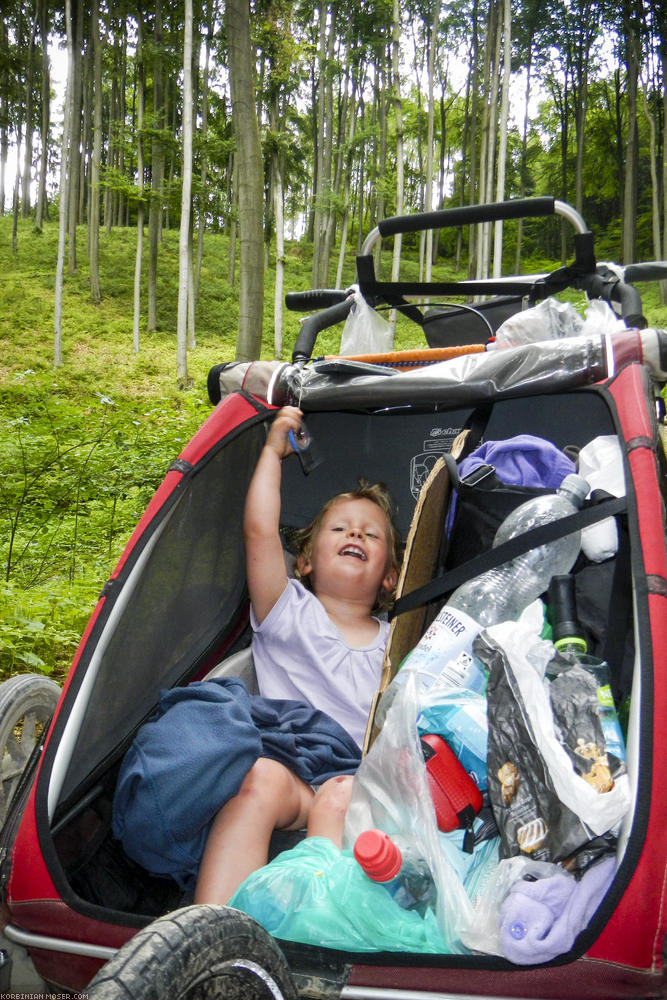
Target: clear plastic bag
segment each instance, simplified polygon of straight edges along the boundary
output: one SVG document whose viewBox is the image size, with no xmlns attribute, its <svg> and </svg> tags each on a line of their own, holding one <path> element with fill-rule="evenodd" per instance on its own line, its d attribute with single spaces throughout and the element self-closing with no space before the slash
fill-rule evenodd
<svg viewBox="0 0 667 1000">
<path fill-rule="evenodd" d="M 495 340 L 495 347 L 502 348 L 517 346 L 542 341 L 573 337 L 581 334 L 584 320 L 572 304 L 549 297 L 536 305 L 512 316 L 498 328 Z"/>
<path fill-rule="evenodd" d="M 354 301 L 341 335 L 340 354 L 345 355 L 380 354 L 393 350 L 393 336 L 390 323 L 370 307 L 357 287 L 355 285 Z"/>
<path fill-rule="evenodd" d="M 433 805 L 428 788 L 425 764 L 421 750 L 416 722 L 419 711 L 416 680 L 410 675 L 392 704 L 382 729 L 355 775 L 351 802 L 346 816 L 344 846 L 351 847 L 359 834 L 375 826 L 389 834 L 408 838 L 429 865 L 437 891 L 436 910 L 437 922 L 443 939 L 442 951 L 455 953 L 468 950 L 461 944 L 461 934 L 473 918 L 473 906 L 462 882 L 442 848 Z"/>
</svg>

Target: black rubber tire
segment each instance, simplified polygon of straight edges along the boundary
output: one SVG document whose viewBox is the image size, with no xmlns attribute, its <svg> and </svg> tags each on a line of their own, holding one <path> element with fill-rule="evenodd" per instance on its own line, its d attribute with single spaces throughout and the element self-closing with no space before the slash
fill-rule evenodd
<svg viewBox="0 0 667 1000">
<path fill-rule="evenodd" d="M 26 673 L 13 676 L 0 684 L 0 825 L 4 822 L 9 804 L 35 746 L 41 737 L 54 711 L 62 690 L 56 682 L 41 674 Z"/>
<path fill-rule="evenodd" d="M 283 955 L 274 940 L 256 921 L 243 912 L 227 907 L 207 905 L 193 905 L 175 911 L 154 921 L 128 941 L 99 972 L 89 985 L 87 995 L 90 1000 L 212 1000 L 296 1000 L 296 991 Z"/>
</svg>

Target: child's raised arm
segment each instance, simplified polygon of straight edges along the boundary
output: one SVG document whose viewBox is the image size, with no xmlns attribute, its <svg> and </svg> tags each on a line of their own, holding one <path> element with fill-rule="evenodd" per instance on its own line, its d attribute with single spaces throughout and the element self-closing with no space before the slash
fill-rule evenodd
<svg viewBox="0 0 667 1000">
<path fill-rule="evenodd" d="M 302 412 L 294 407 L 283 407 L 276 416 L 259 459 L 248 490 L 244 514 L 244 538 L 246 553 L 246 569 L 251 602 L 258 622 L 262 622 L 287 586 L 287 573 L 279 530 L 281 503 L 280 493 L 282 460 L 293 451 L 288 436 L 290 430 L 297 432 L 301 424 Z"/>
</svg>

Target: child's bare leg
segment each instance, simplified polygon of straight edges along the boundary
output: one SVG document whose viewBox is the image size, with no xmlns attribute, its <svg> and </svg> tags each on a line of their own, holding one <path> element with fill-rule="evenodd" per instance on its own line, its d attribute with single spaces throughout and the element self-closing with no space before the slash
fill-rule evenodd
<svg viewBox="0 0 667 1000">
<path fill-rule="evenodd" d="M 338 847 L 342 848 L 344 822 L 352 791 L 353 775 L 346 775 L 330 779 L 323 784 L 316 793 L 310 809 L 307 830 L 308 836 L 321 836 L 330 838 Z"/>
<path fill-rule="evenodd" d="M 226 904 L 235 890 L 249 874 L 267 863 L 269 842 L 274 829 L 299 829 L 306 825 L 309 809 L 314 797 L 312 789 L 279 762 L 260 757 L 248 772 L 237 795 L 230 799 L 221 809 L 214 820 L 207 839 L 195 891 L 194 903 L 211 903 Z"/>
</svg>

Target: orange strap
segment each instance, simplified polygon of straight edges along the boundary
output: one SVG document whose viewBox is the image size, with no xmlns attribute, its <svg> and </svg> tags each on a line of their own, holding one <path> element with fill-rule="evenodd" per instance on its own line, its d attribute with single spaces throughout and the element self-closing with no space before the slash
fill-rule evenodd
<svg viewBox="0 0 667 1000">
<path fill-rule="evenodd" d="M 416 367 L 420 367 L 447 360 L 467 354 L 483 353 L 485 349 L 484 343 L 474 345 L 466 345 L 443 348 L 423 349 L 389 352 L 382 354 L 373 354 L 349 356 L 342 356 L 345 360 L 350 360 L 391 367 L 406 371 Z M 333 355 L 328 355 L 329 360 L 341 356 Z"/>
</svg>

